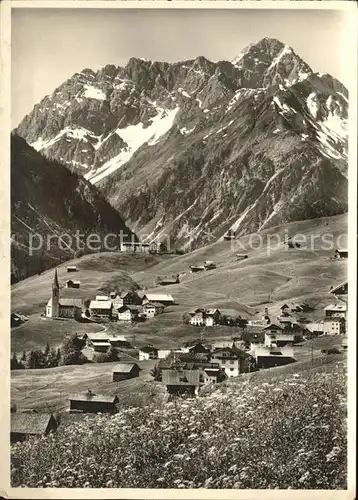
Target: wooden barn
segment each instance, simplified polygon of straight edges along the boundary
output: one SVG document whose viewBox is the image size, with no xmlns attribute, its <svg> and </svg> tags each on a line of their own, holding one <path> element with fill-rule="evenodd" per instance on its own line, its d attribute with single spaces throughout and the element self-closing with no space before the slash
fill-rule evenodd
<svg viewBox="0 0 358 500">
<path fill-rule="evenodd" d="M 65 286 L 67 288 L 74 288 L 79 289 L 80 287 L 80 281 L 76 280 L 71 280 L 71 279 L 66 281 Z"/>
<path fill-rule="evenodd" d="M 10 439 L 11 443 L 24 440 L 29 437 L 46 435 L 51 432 L 56 432 L 58 425 L 52 414 L 36 413 L 30 413 L 24 412 L 22 413 L 11 413 L 11 422 Z"/>
<path fill-rule="evenodd" d="M 70 266 L 66 266 L 67 273 L 68 272 L 77 272 L 77 267 L 74 265 L 68 265 Z"/>
<path fill-rule="evenodd" d="M 133 378 L 138 377 L 141 370 L 139 366 L 135 363 L 120 363 L 114 367 L 112 371 L 113 375 L 113 382 L 117 382 Z"/>
<path fill-rule="evenodd" d="M 119 401 L 118 396 L 99 395 L 94 393 L 89 389 L 86 393 L 77 395 L 70 398 L 70 412 L 93 413 L 115 413 L 117 410 L 116 405 Z"/>
<path fill-rule="evenodd" d="M 199 388 L 201 384 L 200 379 L 200 371 L 196 369 L 191 370 L 181 369 L 164 369 L 162 372 L 162 381 L 164 385 L 166 385 L 167 392 L 172 395 L 177 396 L 183 395 L 194 396 L 198 394 Z"/>
</svg>

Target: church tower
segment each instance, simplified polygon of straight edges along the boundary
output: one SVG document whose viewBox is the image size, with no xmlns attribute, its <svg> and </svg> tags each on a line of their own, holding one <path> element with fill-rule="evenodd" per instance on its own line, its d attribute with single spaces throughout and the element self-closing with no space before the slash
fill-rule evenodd
<svg viewBox="0 0 358 500">
<path fill-rule="evenodd" d="M 51 317 L 59 317 L 59 284 L 58 280 L 57 269 L 56 268 L 55 273 L 54 280 L 52 286 L 52 312 Z"/>
</svg>

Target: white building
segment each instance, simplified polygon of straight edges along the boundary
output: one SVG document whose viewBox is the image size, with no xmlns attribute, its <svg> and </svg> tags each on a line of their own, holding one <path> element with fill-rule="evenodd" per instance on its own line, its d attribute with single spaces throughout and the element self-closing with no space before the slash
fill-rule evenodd
<svg viewBox="0 0 358 500">
<path fill-rule="evenodd" d="M 325 308 L 325 316 L 328 317 L 337 317 L 346 318 L 347 305 L 344 303 L 340 303 L 342 304 L 331 304 L 326 307 Z"/>
<path fill-rule="evenodd" d="M 345 322 L 344 318 L 338 317 L 327 317 L 329 318 L 325 318 L 323 323 L 324 329 L 323 331 L 324 335 L 341 335 L 346 333 L 345 328 Z"/>
</svg>

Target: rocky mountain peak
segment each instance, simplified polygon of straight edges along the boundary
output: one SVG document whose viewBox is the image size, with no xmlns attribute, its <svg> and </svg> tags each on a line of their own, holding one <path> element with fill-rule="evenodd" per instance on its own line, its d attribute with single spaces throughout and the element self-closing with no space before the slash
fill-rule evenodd
<svg viewBox="0 0 358 500">
<path fill-rule="evenodd" d="M 99 71 L 83 70 L 62 84 L 51 96 L 45 97 L 21 123 L 18 131 L 35 149 L 76 171 L 101 188 L 111 202 L 137 230 L 149 233 L 148 239 L 158 237 L 164 231 L 173 235 L 178 243 L 194 242 L 198 245 L 204 242 L 208 232 L 213 231 L 218 238 L 230 226 L 239 234 L 289 220 L 338 213 L 346 209 L 347 133 L 348 94 L 343 85 L 331 75 L 316 73 L 287 45 L 273 38 L 264 38 L 246 47 L 234 61 L 213 62 L 201 55 L 194 59 L 172 63 L 131 58 L 124 68 L 109 64 Z M 334 196 L 330 186 L 320 186 L 325 176 L 339 184 L 338 195 Z"/>
</svg>

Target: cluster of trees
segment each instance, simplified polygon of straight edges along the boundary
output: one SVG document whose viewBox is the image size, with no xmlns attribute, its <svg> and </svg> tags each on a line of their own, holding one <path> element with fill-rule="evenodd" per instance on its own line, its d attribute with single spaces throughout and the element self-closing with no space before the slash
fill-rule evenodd
<svg viewBox="0 0 358 500">
<path fill-rule="evenodd" d="M 111 362 L 119 361 L 120 359 L 118 352 L 118 351 L 115 347 L 111 346 L 110 346 L 106 352 L 107 353 L 99 353 L 95 355 L 93 361 L 98 363 Z"/>
<path fill-rule="evenodd" d="M 27 353 L 24 351 L 20 358 L 14 352 L 11 361 L 11 370 L 20 369 L 30 369 L 47 368 L 59 366 L 62 357 L 61 348 L 55 349 L 50 347 L 48 342 L 43 352 L 41 349 L 36 349 L 32 350 Z"/>
<path fill-rule="evenodd" d="M 87 358 L 82 352 L 82 350 L 85 345 L 85 341 L 77 336 L 77 333 L 66 337 L 62 346 L 62 348 L 51 348 L 48 342 L 44 350 L 38 349 L 34 349 L 28 352 L 24 352 L 19 358 L 14 352 L 11 360 L 11 370 L 20 369 L 33 369 L 50 368 L 64 365 L 83 364 L 89 361 Z"/>
</svg>

